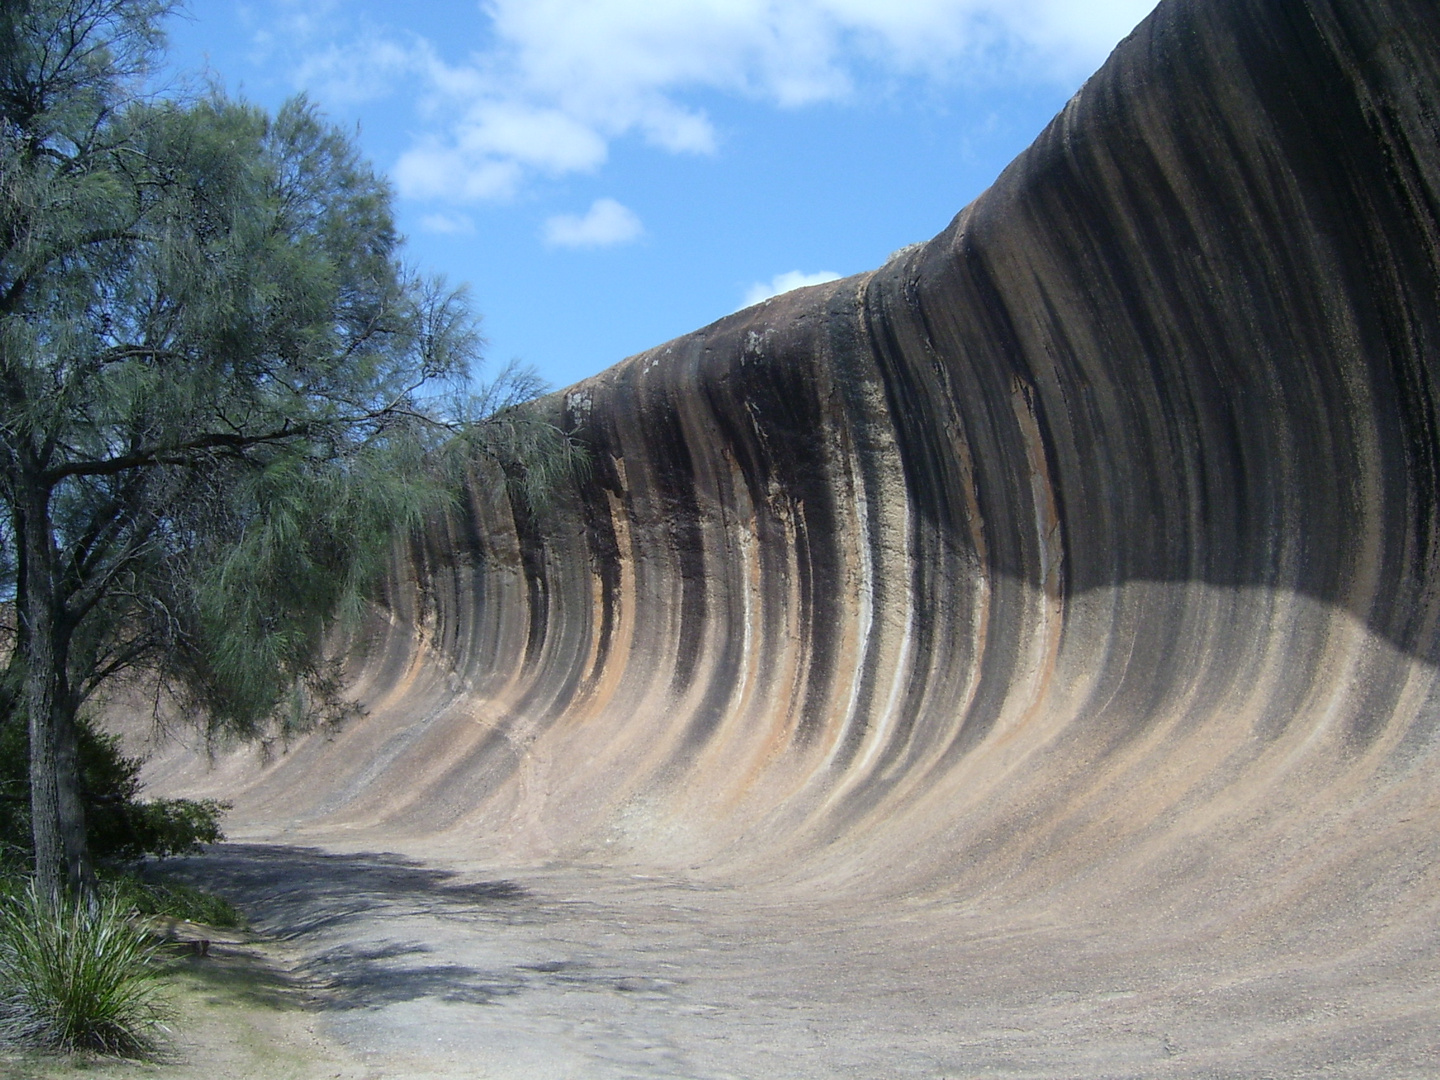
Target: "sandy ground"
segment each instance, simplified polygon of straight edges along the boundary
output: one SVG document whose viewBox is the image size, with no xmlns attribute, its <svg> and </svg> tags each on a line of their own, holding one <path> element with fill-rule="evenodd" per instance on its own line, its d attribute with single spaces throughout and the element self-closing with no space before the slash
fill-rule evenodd
<svg viewBox="0 0 1440 1080">
<path fill-rule="evenodd" d="M 1429 1077 L 1440 1073 L 1439 989 L 1426 956 L 1395 956 L 1392 970 L 1354 971 L 1343 958 L 1245 965 L 1229 951 L 1178 940 L 1125 945 L 1124 928 L 1009 925 L 934 903 L 878 907 L 768 899 L 749 890 L 585 867 L 532 868 L 507 877 L 380 853 L 337 854 L 308 846 L 232 843 L 200 859 L 173 861 L 164 872 L 219 888 L 251 913 L 262 945 L 222 947 L 182 971 L 180 1034 L 169 1062 L 144 1066 L 94 1062 L 79 1071 L 34 1058 L 0 1059 L 0 1075 L 48 1080 L 81 1075 L 110 1078 L 468 1078 L 546 1080 L 830 1078 L 1110 1077 Z"/>
</svg>

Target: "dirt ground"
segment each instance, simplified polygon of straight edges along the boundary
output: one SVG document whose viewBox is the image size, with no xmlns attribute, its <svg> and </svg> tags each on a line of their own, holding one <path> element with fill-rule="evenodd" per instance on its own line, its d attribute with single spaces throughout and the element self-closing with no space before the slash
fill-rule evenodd
<svg viewBox="0 0 1440 1080">
<path fill-rule="evenodd" d="M 866 909 L 816 896 L 809 905 L 709 883 L 580 867 L 534 868 L 505 877 L 383 853 L 337 853 L 304 846 L 250 843 L 167 864 L 164 873 L 210 885 L 237 900 L 253 919 L 255 942 L 214 945 L 210 957 L 175 960 L 176 1038 L 167 1060 L 158 1063 L 62 1062 L 36 1056 L 0 1057 L 0 1076 L 29 1080 L 145 1080 L 457 1078 L 551 1080 L 828 1078 L 1127 1077 L 1427 1077 L 1440 1073 L 1440 1033 L 1434 1024 L 1440 992 L 1426 956 L 1396 954 L 1389 969 L 1354 970 L 1343 957 L 1250 964 L 1195 940 L 1126 942 L 1125 927 L 1075 927 L 1042 920 L 1010 925 L 931 902 Z"/>
</svg>

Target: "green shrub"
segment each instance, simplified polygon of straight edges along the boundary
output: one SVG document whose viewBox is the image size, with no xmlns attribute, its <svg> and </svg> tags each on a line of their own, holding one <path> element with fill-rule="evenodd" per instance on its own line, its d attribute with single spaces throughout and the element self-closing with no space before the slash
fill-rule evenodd
<svg viewBox="0 0 1440 1080">
<path fill-rule="evenodd" d="M 243 915 L 228 901 L 221 897 L 179 882 L 148 882 L 131 873 L 105 877 L 102 881 L 102 890 L 110 894 L 123 909 L 145 916 L 173 918 L 220 928 L 240 928 L 246 923 Z"/>
<path fill-rule="evenodd" d="M 9 1041 L 64 1051 L 87 1050 L 132 1057 L 151 1054 L 157 1047 L 157 1028 L 165 1013 L 156 996 L 154 946 L 113 895 L 93 900 L 51 900 L 31 884 L 19 894 L 0 902 L 0 1035 Z"/>
<path fill-rule="evenodd" d="M 95 729 L 84 717 L 80 718 L 78 761 L 85 812 L 87 837 L 92 856 L 99 862 L 133 860 L 149 854 L 158 857 L 197 853 L 206 845 L 225 839 L 218 823 L 230 804 L 209 800 L 167 799 L 142 800 L 140 775 L 144 759 L 123 755 L 118 738 Z M 16 710 L 0 719 L 0 862 L 19 867 L 28 863 L 32 844 L 29 810 L 28 733 L 23 714 Z"/>
<path fill-rule="evenodd" d="M 147 917 L 172 918 L 222 929 L 239 929 L 247 926 L 243 913 L 223 897 L 184 883 L 147 881 L 131 870 L 105 869 L 99 875 L 101 892 L 127 913 Z M 21 872 L 0 870 L 0 905 L 25 893 L 31 879 Z"/>
<path fill-rule="evenodd" d="M 205 845 L 219 843 L 225 839 L 218 822 L 231 805 L 217 800 L 153 799 L 123 804 L 125 833 L 122 841 L 107 845 L 96 844 L 93 850 L 110 858 L 132 859 L 147 855 L 159 857 L 199 853 Z"/>
</svg>

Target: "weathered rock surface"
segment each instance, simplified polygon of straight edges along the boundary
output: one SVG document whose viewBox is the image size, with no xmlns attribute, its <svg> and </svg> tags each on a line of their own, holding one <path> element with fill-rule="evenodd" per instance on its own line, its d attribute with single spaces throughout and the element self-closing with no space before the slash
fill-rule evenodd
<svg viewBox="0 0 1440 1080">
<path fill-rule="evenodd" d="M 1434 1049 L 1440 836 L 1440 8 L 1431 0 L 1165 0 L 1022 156 L 939 236 L 870 273 L 779 297 L 628 360 L 556 396 L 555 407 L 593 447 L 594 473 L 537 520 L 514 512 L 492 483 L 476 481 L 468 512 L 425 536 L 359 677 L 371 714 L 333 738 L 304 742 L 265 768 L 237 757 L 212 770 L 180 753 L 154 764 L 160 790 L 227 792 L 243 825 L 335 837 L 384 835 L 413 849 L 498 859 L 626 862 L 822 896 L 957 905 L 1001 923 L 1104 927 L 1278 970 L 1327 971 L 1335 986 L 1373 988 L 1350 1019 L 1404 1048 L 1375 1074 L 1403 1075 Z M 930 906 L 923 935 L 944 936 Z"/>
</svg>

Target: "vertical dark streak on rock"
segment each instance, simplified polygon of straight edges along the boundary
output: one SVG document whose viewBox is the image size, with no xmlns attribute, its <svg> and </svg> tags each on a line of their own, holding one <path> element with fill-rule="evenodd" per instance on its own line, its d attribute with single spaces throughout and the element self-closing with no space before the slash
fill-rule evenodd
<svg viewBox="0 0 1440 1080">
<path fill-rule="evenodd" d="M 653 402 L 644 398 L 637 418 L 653 450 L 649 462 L 654 471 L 659 514 L 663 516 L 669 553 L 676 563 L 680 599 L 678 608 L 679 622 L 671 689 L 678 695 L 689 688 L 698 661 L 707 612 L 703 538 L 695 495 L 695 472 L 688 444 L 680 425 L 675 403 L 666 391 Z"/>
<path fill-rule="evenodd" d="M 620 550 L 610 506 L 611 496 L 624 506 L 626 495 L 617 471 L 615 457 L 598 448 L 606 442 L 590 426 L 588 416 L 583 423 L 567 405 L 564 429 L 572 434 L 586 451 L 589 458 L 587 483 L 579 485 L 578 496 L 589 568 L 599 582 L 599 624 L 594 659 L 585 677 L 585 688 L 593 690 L 610 660 L 612 641 L 619 615 L 621 579 L 620 562 L 630 554 Z"/>
<path fill-rule="evenodd" d="M 882 501 L 884 494 L 881 470 L 883 451 L 874 428 L 883 418 L 873 416 L 865 395 L 876 376 L 870 338 L 857 331 L 857 300 L 849 290 L 835 292 L 826 311 L 825 346 L 838 405 L 839 447 L 848 482 L 860 491 L 864 513 L 856 543 L 867 548 L 865 558 L 872 571 L 857 586 L 869 594 L 868 602 L 875 617 L 886 610 L 890 585 L 883 575 L 885 530 Z M 871 728 L 883 634 L 876 632 L 872 631 L 863 642 L 857 665 L 851 710 L 854 720 L 844 733 L 830 766 L 839 773 L 849 768 Z"/>
<path fill-rule="evenodd" d="M 525 670 L 534 670 L 544 647 L 550 609 L 550 592 L 546 566 L 547 548 L 544 528 L 536 513 L 522 499 L 511 499 L 510 504 L 515 533 L 518 539 L 522 570 L 527 589 L 529 624 L 521 663 Z"/>
</svg>

